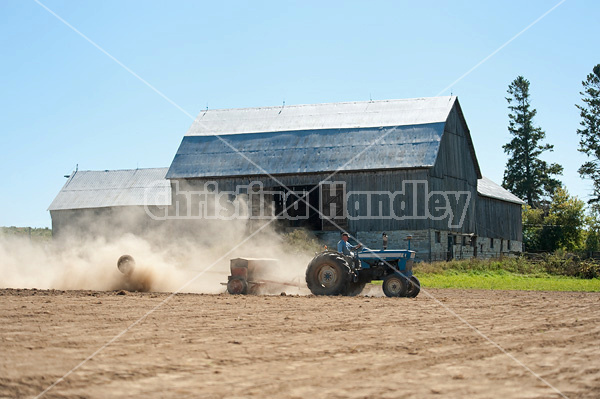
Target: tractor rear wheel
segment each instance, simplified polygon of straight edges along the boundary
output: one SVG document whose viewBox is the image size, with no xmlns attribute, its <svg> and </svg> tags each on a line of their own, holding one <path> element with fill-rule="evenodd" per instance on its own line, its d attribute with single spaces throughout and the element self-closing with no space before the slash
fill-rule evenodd
<svg viewBox="0 0 600 399">
<path fill-rule="evenodd" d="M 406 279 L 402 276 L 398 274 L 394 273 L 386 276 L 383 282 L 383 290 L 386 296 L 391 297 L 402 297 L 406 295 L 407 289 L 407 283 Z"/>
<path fill-rule="evenodd" d="M 350 268 L 346 260 L 339 254 L 332 252 L 325 252 L 316 256 L 310 263 L 306 272 L 306 283 L 311 292 L 315 295 L 345 295 L 350 275 Z"/>
<path fill-rule="evenodd" d="M 419 294 L 420 290 L 420 281 L 414 276 L 412 276 L 408 284 L 406 293 L 406 297 L 413 298 L 414 298 Z"/>
</svg>

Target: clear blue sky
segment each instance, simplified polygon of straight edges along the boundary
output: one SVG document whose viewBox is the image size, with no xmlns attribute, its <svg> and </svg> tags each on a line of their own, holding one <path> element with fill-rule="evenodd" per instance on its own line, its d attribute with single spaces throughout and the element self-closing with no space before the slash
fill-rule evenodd
<svg viewBox="0 0 600 399">
<path fill-rule="evenodd" d="M 560 1 L 552 0 L 488 2 L 476 1 L 453 2 L 375 1 L 228 2 L 71 1 L 44 0 L 43 3 L 191 114 L 206 108 L 230 108 L 295 104 L 434 96 Z M 51 226 L 47 208 L 76 164 L 87 170 L 119 169 L 168 166 L 192 120 L 34 2 L 25 0 L 1 0 L 0 7 L 0 104 L 1 158 L 0 226 Z M 562 179 L 570 193 L 587 200 L 592 184 L 579 178 L 576 170 L 585 159 L 577 150 L 579 114 L 574 104 L 580 102 L 581 82 L 600 60 L 600 1 L 568 0 L 450 89 L 458 96 L 472 135 L 483 174 L 500 183 L 507 158 L 500 147 L 509 140 L 506 95 L 507 85 L 520 74 L 531 81 L 532 105 L 539 111 L 535 122 L 547 132 L 547 142 L 555 145 L 555 151 L 544 159 L 563 164 L 566 170 Z"/>
</svg>

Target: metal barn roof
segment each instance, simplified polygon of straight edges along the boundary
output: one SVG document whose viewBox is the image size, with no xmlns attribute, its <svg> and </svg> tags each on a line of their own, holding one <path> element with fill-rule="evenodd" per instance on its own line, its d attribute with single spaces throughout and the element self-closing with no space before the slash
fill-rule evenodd
<svg viewBox="0 0 600 399">
<path fill-rule="evenodd" d="M 171 189 L 169 180 L 165 179 L 168 168 L 148 168 L 144 169 L 100 171 L 77 171 L 72 174 L 49 207 L 50 211 L 59 210 L 110 207 L 117 206 L 145 205 L 171 205 Z"/>
<path fill-rule="evenodd" d="M 310 173 L 317 172 L 429 167 L 435 163 L 446 120 L 456 101 L 456 96 L 416 99 L 339 103 L 205 111 L 200 114 L 183 139 L 166 178 L 218 177 L 244 175 Z"/>
<path fill-rule="evenodd" d="M 484 176 L 478 180 L 477 187 L 478 194 L 488 197 L 508 202 L 510 202 L 522 205 L 526 203 L 525 202 L 510 192 L 486 177 Z"/>
<path fill-rule="evenodd" d="M 456 96 L 374 101 L 331 103 L 235 109 L 207 110 L 200 113 L 185 136 L 204 136 L 249 133 L 295 131 L 338 129 L 350 129 L 395 126 L 405 126 L 445 122 L 452 107 L 456 100 Z"/>
<path fill-rule="evenodd" d="M 435 163 L 439 145 L 444 129 L 443 122 L 425 125 L 376 128 L 337 129 L 228 135 L 227 137 L 205 136 L 185 136 L 169 170 L 166 178 L 217 177 L 243 175 L 282 174 L 307 173 L 329 171 L 370 170 L 394 168 L 409 168 L 431 166 Z"/>
</svg>

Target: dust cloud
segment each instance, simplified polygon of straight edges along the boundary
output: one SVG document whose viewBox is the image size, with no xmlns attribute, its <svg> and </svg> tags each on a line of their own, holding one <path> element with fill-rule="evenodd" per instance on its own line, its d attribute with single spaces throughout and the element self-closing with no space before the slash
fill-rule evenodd
<svg viewBox="0 0 600 399">
<path fill-rule="evenodd" d="M 262 288 L 258 293 L 265 294 L 309 294 L 304 281 L 304 276 L 307 265 L 314 255 L 314 248 L 300 247 L 287 236 L 276 231 L 272 224 L 266 227 L 249 220 L 200 220 L 149 225 L 147 215 L 132 215 L 132 211 L 124 210 L 121 214 L 80 216 L 77 223 L 68 231 L 63 227 L 60 236 L 49 242 L 35 242 L 28 238 L 0 235 L 0 288 L 26 288 L 72 290 L 111 290 L 210 293 L 226 293 L 227 277 L 230 273 L 229 260 L 235 258 L 277 258 L 276 266 L 266 274 L 268 279 L 282 284 Z M 135 258 L 135 269 L 128 276 L 117 269 L 117 259 L 126 254 Z M 119 220 L 126 220 L 128 229 L 117 228 Z M 94 235 L 89 236 L 92 227 Z"/>
</svg>

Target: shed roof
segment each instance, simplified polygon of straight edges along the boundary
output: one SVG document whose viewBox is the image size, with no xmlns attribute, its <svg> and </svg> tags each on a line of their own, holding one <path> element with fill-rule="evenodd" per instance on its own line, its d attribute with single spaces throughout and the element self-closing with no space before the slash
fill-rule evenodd
<svg viewBox="0 0 600 399">
<path fill-rule="evenodd" d="M 521 205 L 525 204 L 525 202 L 510 192 L 486 177 L 484 176 L 478 180 L 477 187 L 478 194 L 483 196 L 492 198 Z"/>
<path fill-rule="evenodd" d="M 192 178 L 249 175 L 310 173 L 321 172 L 430 167 L 434 165 L 447 118 L 457 100 L 455 96 L 442 97 L 378 101 L 304 105 L 238 109 L 214 110 L 201 112 L 183 139 L 167 174 L 167 178 Z"/>
<path fill-rule="evenodd" d="M 148 205 L 171 205 L 171 189 L 169 180 L 165 179 L 168 168 L 147 168 L 145 169 L 93 171 L 77 171 L 73 172 L 61 190 L 48 208 L 49 211 L 60 210 L 111 207 L 115 206 Z"/>
</svg>

